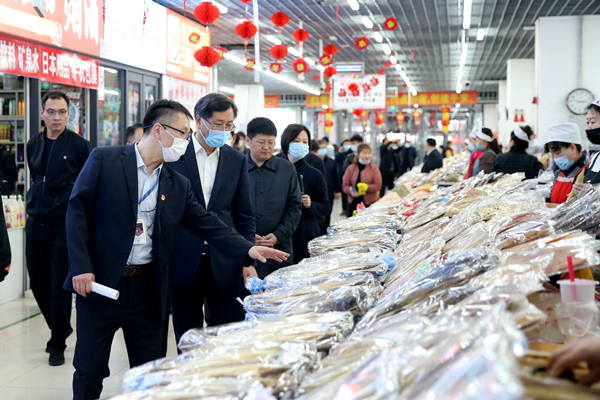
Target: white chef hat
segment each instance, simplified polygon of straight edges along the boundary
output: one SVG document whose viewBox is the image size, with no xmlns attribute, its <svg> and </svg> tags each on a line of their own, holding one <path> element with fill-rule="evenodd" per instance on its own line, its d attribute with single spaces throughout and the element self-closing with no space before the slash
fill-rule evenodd
<svg viewBox="0 0 600 400">
<path fill-rule="evenodd" d="M 513 131 L 513 132 L 517 138 L 521 140 L 526 142 L 530 142 L 529 138 L 527 133 L 522 130 L 520 126 L 517 126 Z"/>
<path fill-rule="evenodd" d="M 470 138 L 476 139 L 477 137 L 477 129 L 475 128 L 473 128 L 469 135 L 469 139 Z"/>
<path fill-rule="evenodd" d="M 600 97 L 598 98 L 590 104 L 592 104 L 600 107 Z"/>
<path fill-rule="evenodd" d="M 577 144 L 581 145 L 582 143 L 579 126 L 574 123 L 563 123 L 561 124 L 554 125 L 549 128 L 549 132 L 547 142 L 560 142 Z"/>
<path fill-rule="evenodd" d="M 477 138 L 485 141 L 489 143 L 493 141 L 494 139 L 494 137 L 482 132 L 483 131 L 479 130 L 476 135 Z"/>
</svg>

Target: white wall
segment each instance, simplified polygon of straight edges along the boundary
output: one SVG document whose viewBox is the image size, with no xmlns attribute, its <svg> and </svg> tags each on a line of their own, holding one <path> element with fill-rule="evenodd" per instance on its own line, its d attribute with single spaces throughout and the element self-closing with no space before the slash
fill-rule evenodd
<svg viewBox="0 0 600 400">
<path fill-rule="evenodd" d="M 501 133 L 501 143 L 507 146 L 510 136 L 510 132 L 518 125 L 529 125 L 536 133 L 536 115 L 537 107 L 532 103 L 535 96 L 535 63 L 534 59 L 511 59 L 507 61 L 507 89 L 508 127 Z M 524 122 L 520 122 L 520 114 L 521 110 L 523 113 Z M 518 112 L 518 122 L 514 121 L 516 112 Z"/>
<path fill-rule="evenodd" d="M 239 110 L 239 114 L 235 122 L 237 132 L 238 131 L 246 132 L 248 122 L 257 117 L 262 117 L 264 109 L 264 86 L 257 84 L 252 84 L 250 85 L 235 85 L 235 91 L 234 100 Z M 295 114 L 294 115 L 291 120 L 294 120 Z"/>
<path fill-rule="evenodd" d="M 597 43 L 600 32 L 600 15 L 579 17 L 546 17 L 536 20 L 535 58 L 536 78 L 536 91 L 538 99 L 537 122 L 538 144 L 545 143 L 548 129 L 551 125 L 566 122 L 574 122 L 580 126 L 583 138 L 585 139 L 585 116 L 576 116 L 571 113 L 566 106 L 567 95 L 576 88 L 584 88 L 590 90 L 596 98 L 600 95 L 600 79 L 598 75 L 598 67 L 600 63 L 600 54 Z"/>
<path fill-rule="evenodd" d="M 500 143 L 504 144 L 503 139 L 508 136 L 509 129 L 510 129 L 506 113 L 508 109 L 508 88 L 507 81 L 500 81 L 498 89 L 498 98 L 499 102 L 497 107 L 498 115 L 498 132 L 500 140 Z"/>
<path fill-rule="evenodd" d="M 483 104 L 483 126 L 488 128 L 492 130 L 492 132 L 500 134 L 499 132 L 498 109 L 498 104 Z"/>
</svg>

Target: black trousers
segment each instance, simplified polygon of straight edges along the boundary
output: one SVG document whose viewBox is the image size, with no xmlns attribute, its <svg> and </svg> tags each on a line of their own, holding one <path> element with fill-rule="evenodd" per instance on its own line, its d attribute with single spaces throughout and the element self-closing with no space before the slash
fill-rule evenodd
<svg viewBox="0 0 600 400">
<path fill-rule="evenodd" d="M 30 279 L 31 288 L 37 303 L 51 332 L 51 337 L 47 344 L 47 351 L 55 350 L 64 351 L 67 336 L 72 332 L 70 321 L 72 305 L 72 294 L 62 288 L 68 274 L 68 256 L 65 224 L 64 220 L 50 224 L 40 224 L 29 219 L 26 224 L 26 251 L 27 267 Z"/>
<path fill-rule="evenodd" d="M 382 198 L 385 194 L 387 189 L 391 190 L 392 189 L 394 188 L 394 176 L 393 172 L 389 172 L 385 174 L 382 174 L 382 186 L 380 191 L 380 195 Z"/>
<path fill-rule="evenodd" d="M 210 325 L 215 326 L 245 320 L 245 312 L 242 306 L 236 299 L 240 295 L 243 284 L 240 273 L 240 280 L 236 285 L 224 288 L 218 287 L 213 271 L 209 254 L 203 254 L 195 279 L 191 285 L 186 287 L 170 284 L 170 294 L 174 329 L 177 343 L 185 332 L 194 328 L 202 328 L 204 324 L 204 314 L 202 309 L 206 299 L 206 304 L 210 313 Z"/>
<path fill-rule="evenodd" d="M 94 400 L 99 398 L 103 387 L 102 381 L 110 375 L 109 362 L 111 347 L 115 333 L 121 326 L 124 334 L 130 367 L 134 367 L 165 356 L 162 341 L 164 323 L 159 321 L 153 277 L 151 273 L 121 278 L 116 288 L 120 293 L 118 300 L 93 301 L 77 295 L 77 341 L 73 364 L 76 370 L 73 379 L 73 400 Z"/>
</svg>

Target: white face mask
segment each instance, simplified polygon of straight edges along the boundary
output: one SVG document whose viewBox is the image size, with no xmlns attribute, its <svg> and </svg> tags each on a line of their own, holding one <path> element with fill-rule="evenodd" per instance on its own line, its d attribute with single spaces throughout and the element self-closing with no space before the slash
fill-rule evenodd
<svg viewBox="0 0 600 400">
<path fill-rule="evenodd" d="M 174 140 L 172 145 L 168 148 L 164 147 L 159 139 L 159 142 L 162 148 L 163 157 L 165 162 L 176 162 L 185 154 L 189 141 L 184 139 L 173 136 L 173 135 L 165 129 L 164 130 L 172 136 Z"/>
</svg>

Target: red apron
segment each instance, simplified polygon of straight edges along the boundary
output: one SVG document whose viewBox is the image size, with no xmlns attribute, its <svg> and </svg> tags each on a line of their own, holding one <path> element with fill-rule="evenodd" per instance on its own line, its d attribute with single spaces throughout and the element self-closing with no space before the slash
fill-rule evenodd
<svg viewBox="0 0 600 400">
<path fill-rule="evenodd" d="M 557 204 L 561 204 L 567 201 L 568 195 L 572 192 L 573 183 L 577 176 L 585 170 L 589 165 L 589 163 L 579 170 L 575 176 L 571 178 L 563 177 L 564 172 L 561 172 L 554 185 L 551 194 L 551 203 Z"/>
</svg>

